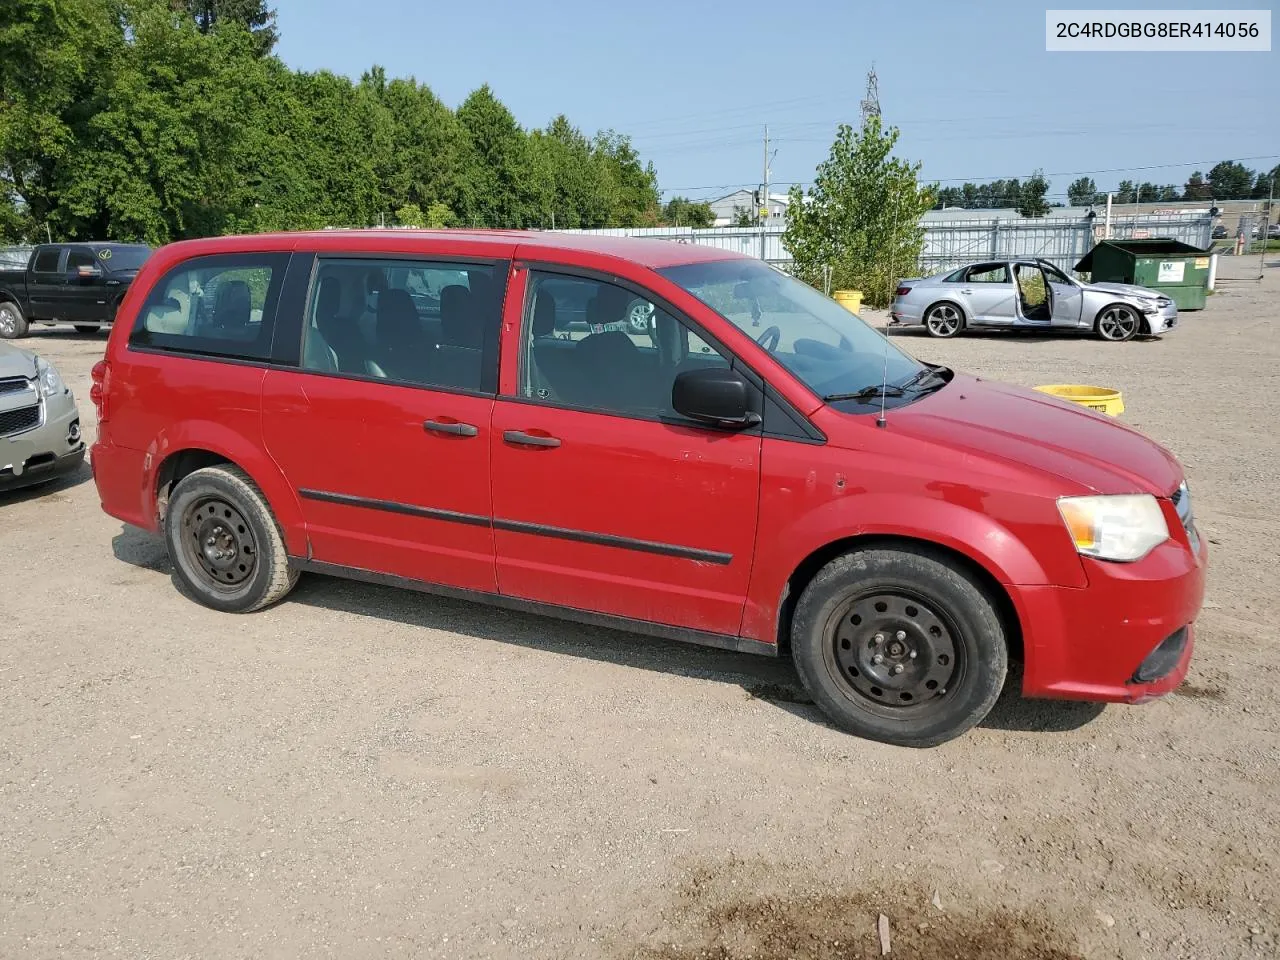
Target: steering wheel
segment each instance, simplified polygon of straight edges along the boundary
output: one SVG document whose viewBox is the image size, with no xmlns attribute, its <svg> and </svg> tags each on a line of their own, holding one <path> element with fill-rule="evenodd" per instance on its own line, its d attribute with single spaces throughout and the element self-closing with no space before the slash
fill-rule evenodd
<svg viewBox="0 0 1280 960">
<path fill-rule="evenodd" d="M 776 325 L 771 325 L 757 338 L 756 342 L 770 353 L 775 351 L 780 341 L 781 333 L 780 328 Z"/>
</svg>

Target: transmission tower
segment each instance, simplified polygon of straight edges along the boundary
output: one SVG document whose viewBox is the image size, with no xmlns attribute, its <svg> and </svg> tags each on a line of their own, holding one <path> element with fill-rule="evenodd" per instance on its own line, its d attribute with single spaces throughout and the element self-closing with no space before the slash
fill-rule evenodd
<svg viewBox="0 0 1280 960">
<path fill-rule="evenodd" d="M 871 116 L 880 117 L 881 111 L 878 94 L 878 80 L 873 64 L 872 69 L 868 72 L 865 97 L 860 103 L 862 124 L 864 125 Z"/>
</svg>

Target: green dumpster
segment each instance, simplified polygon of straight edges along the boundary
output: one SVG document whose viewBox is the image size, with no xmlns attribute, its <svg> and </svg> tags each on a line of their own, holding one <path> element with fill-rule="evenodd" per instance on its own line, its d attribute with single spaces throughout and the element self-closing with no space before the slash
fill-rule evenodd
<svg viewBox="0 0 1280 960">
<path fill-rule="evenodd" d="M 1074 268 L 1077 272 L 1090 274 L 1092 282 L 1115 282 L 1133 284 L 1159 291 L 1172 299 L 1180 311 L 1204 309 L 1210 266 L 1210 252 L 1178 240 L 1156 239 L 1115 239 L 1100 241 Z"/>
</svg>

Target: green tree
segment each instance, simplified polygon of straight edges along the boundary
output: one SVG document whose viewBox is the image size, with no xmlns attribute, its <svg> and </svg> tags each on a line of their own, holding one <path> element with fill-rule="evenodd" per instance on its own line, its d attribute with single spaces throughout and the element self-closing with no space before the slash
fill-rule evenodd
<svg viewBox="0 0 1280 960">
<path fill-rule="evenodd" d="M 192 16 L 201 32 L 208 33 L 220 26 L 234 25 L 249 31 L 254 39 L 254 47 L 260 55 L 266 55 L 272 50 L 278 38 L 275 22 L 276 15 L 274 10 L 268 8 L 266 0 L 175 0 L 175 7 L 185 7 Z"/>
<path fill-rule="evenodd" d="M 451 209 L 446 205 L 438 201 L 431 204 L 426 214 L 426 226 L 430 228 L 447 228 L 455 225 L 456 219 Z"/>
<path fill-rule="evenodd" d="M 663 220 L 668 224 L 678 226 L 686 226 L 696 228 L 707 228 L 714 224 L 715 217 L 710 205 L 704 202 L 695 202 L 681 196 L 672 198 L 663 209 Z"/>
<path fill-rule="evenodd" d="M 1136 202 L 1137 192 L 1133 181 L 1129 180 L 1123 180 L 1119 184 L 1115 193 L 1114 202 L 1120 204 L 1131 204 Z"/>
<path fill-rule="evenodd" d="M 1194 171 L 1185 184 L 1183 194 L 1184 200 L 1209 200 L 1212 196 L 1212 188 L 1204 182 L 1203 174 L 1199 171 Z"/>
<path fill-rule="evenodd" d="M 834 286 L 861 289 L 868 304 L 879 308 L 888 305 L 898 279 L 915 271 L 924 237 L 919 218 L 934 204 L 936 188 L 918 184 L 919 163 L 912 164 L 891 155 L 899 135 L 895 128 L 883 129 L 879 117 L 870 117 L 860 131 L 841 124 L 827 159 L 819 166 L 813 186 L 806 192 L 795 186 L 791 189 L 787 228 L 782 242 L 794 258 L 795 275 L 815 286 L 821 284 L 824 268 L 830 265 Z"/>
<path fill-rule="evenodd" d="M 1099 200 L 1099 193 L 1094 180 L 1090 177 L 1081 177 L 1070 184 L 1067 191 L 1069 201 L 1072 206 L 1088 206 L 1097 204 Z"/>
<path fill-rule="evenodd" d="M 456 112 L 464 134 L 467 157 L 467 191 L 461 212 L 464 222 L 476 226 L 495 228 L 519 228 L 539 225 L 533 188 L 531 158 L 528 137 L 507 108 L 500 103 L 487 84 L 470 94 Z"/>
<path fill-rule="evenodd" d="M 1211 196 L 1216 199 L 1239 199 L 1248 198 L 1253 190 L 1255 179 L 1255 172 L 1236 161 L 1222 161 L 1215 165 L 1209 172 L 1207 179 L 1212 191 Z"/>
<path fill-rule="evenodd" d="M 1019 195 L 1018 210 L 1022 216 L 1031 218 L 1042 217 L 1048 213 L 1050 208 L 1045 198 L 1049 185 L 1043 174 L 1043 170 L 1038 170 L 1023 183 Z"/>
<path fill-rule="evenodd" d="M 1178 189 L 1175 185 L 1165 185 L 1159 188 L 1158 200 L 1165 202 L 1176 201 L 1180 199 Z"/>
<path fill-rule="evenodd" d="M 1252 194 L 1253 199 L 1265 199 L 1273 195 L 1280 198 L 1280 164 L 1278 164 L 1269 171 L 1260 171 L 1257 175 Z"/>
<path fill-rule="evenodd" d="M 731 221 L 732 226 L 737 227 L 750 227 L 756 225 L 757 219 L 750 207 L 734 206 Z"/>
<path fill-rule="evenodd" d="M 398 225 L 412 227 L 426 227 L 426 218 L 421 208 L 415 203 L 409 202 L 398 208 L 395 212 L 395 217 Z"/>
</svg>

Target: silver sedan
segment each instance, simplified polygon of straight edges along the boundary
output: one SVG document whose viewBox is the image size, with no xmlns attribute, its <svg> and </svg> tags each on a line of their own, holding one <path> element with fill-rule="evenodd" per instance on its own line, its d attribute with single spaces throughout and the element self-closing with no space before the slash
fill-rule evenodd
<svg viewBox="0 0 1280 960">
<path fill-rule="evenodd" d="M 1082 283 L 1044 260 L 1008 260 L 977 263 L 928 277 L 900 281 L 890 312 L 892 325 L 922 325 L 932 337 L 953 337 L 968 327 L 1012 328 L 1087 331 L 1109 341 L 1126 341 L 1135 336 L 1159 336 L 1175 328 L 1179 312 L 1171 299 L 1156 291 L 1137 286 L 1117 283 Z"/>
</svg>

